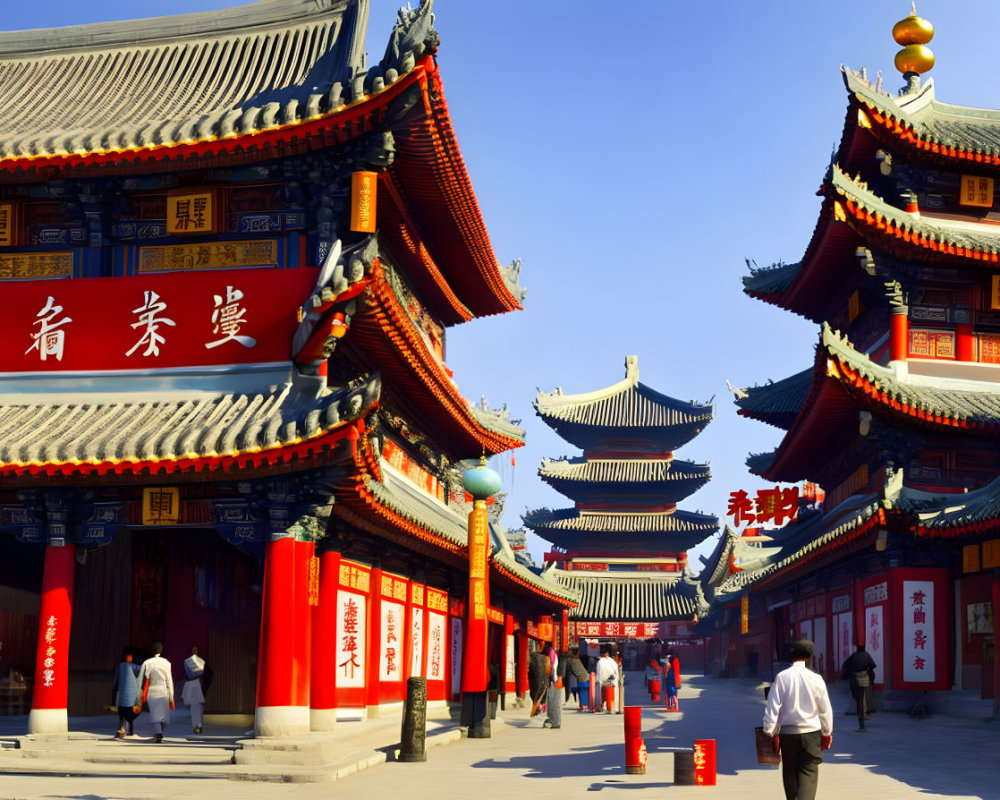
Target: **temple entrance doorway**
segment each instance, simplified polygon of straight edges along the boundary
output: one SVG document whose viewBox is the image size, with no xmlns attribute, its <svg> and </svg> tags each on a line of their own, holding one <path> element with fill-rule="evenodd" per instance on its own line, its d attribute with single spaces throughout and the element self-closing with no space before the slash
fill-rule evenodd
<svg viewBox="0 0 1000 800">
<path fill-rule="evenodd" d="M 102 713 L 111 702 L 113 672 L 125 647 L 135 650 L 137 662 L 150 655 L 154 641 L 164 644 L 163 655 L 172 663 L 177 700 L 184 677 L 183 662 L 195 645 L 213 673 L 206 697 L 206 714 L 247 715 L 254 712 L 257 651 L 261 606 L 262 567 L 258 558 L 227 543 L 212 529 L 145 528 L 122 530 L 111 544 L 77 557 L 84 562 L 77 569 L 70 651 L 69 714 L 89 716 Z"/>
</svg>

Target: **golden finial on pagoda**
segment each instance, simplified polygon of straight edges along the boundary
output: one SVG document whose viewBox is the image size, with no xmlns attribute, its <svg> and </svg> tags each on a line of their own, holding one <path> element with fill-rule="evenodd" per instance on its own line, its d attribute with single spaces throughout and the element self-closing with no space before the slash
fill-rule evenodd
<svg viewBox="0 0 1000 800">
<path fill-rule="evenodd" d="M 914 1 L 911 6 L 912 10 L 910 15 L 895 24 L 892 31 L 895 41 L 904 47 L 896 54 L 894 62 L 897 69 L 905 75 L 910 73 L 919 75 L 929 71 L 934 66 L 935 60 L 934 54 L 926 45 L 934 37 L 934 28 L 931 22 L 917 15 Z"/>
</svg>

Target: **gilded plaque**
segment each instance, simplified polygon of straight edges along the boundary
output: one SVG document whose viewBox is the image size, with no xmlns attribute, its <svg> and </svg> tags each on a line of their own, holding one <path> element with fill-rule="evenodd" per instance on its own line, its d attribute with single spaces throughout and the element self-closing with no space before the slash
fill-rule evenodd
<svg viewBox="0 0 1000 800">
<path fill-rule="evenodd" d="M 267 266 L 278 266 L 278 240 L 246 241 L 215 242 L 144 247 L 139 248 L 138 273 L 167 271 Z"/>
</svg>

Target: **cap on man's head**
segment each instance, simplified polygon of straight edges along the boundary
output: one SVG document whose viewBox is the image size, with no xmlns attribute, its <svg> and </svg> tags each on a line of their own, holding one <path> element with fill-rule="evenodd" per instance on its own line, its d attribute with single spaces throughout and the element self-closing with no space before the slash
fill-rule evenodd
<svg viewBox="0 0 1000 800">
<path fill-rule="evenodd" d="M 793 660 L 810 658 L 814 652 L 814 643 L 809 640 L 804 639 L 795 641 L 791 645 L 791 655 Z"/>
</svg>

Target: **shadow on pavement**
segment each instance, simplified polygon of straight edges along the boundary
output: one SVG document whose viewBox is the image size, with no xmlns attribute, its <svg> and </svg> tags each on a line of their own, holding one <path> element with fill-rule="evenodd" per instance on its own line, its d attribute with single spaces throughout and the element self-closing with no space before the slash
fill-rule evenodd
<svg viewBox="0 0 1000 800">
<path fill-rule="evenodd" d="M 507 760 L 487 759 L 472 763 L 473 768 L 513 769 L 521 771 L 524 777 L 535 778 L 554 778 L 588 776 L 597 776 L 606 773 L 622 774 L 622 745 L 616 744 L 590 748 L 571 749 L 567 753 L 552 755 L 513 757 Z"/>
</svg>

